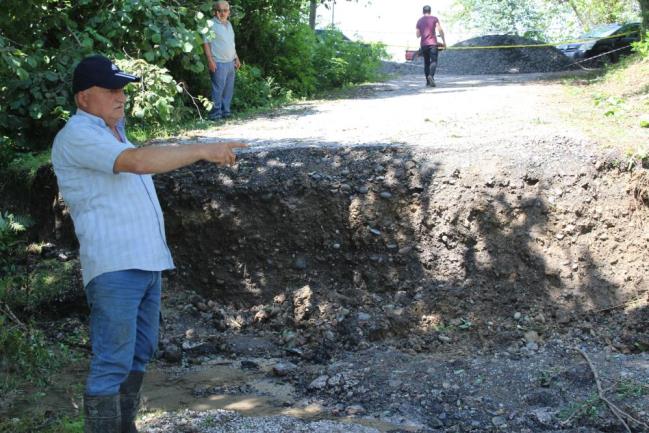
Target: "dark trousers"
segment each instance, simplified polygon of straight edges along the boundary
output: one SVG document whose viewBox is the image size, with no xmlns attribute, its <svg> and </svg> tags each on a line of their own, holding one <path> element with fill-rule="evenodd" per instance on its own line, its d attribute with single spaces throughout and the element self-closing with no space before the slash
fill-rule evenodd
<svg viewBox="0 0 649 433">
<path fill-rule="evenodd" d="M 438 47 L 435 45 L 431 45 L 429 46 L 425 46 L 421 48 L 422 53 L 424 61 L 424 68 L 425 76 L 428 77 L 429 75 L 434 77 L 437 68 L 438 56 Z"/>
</svg>

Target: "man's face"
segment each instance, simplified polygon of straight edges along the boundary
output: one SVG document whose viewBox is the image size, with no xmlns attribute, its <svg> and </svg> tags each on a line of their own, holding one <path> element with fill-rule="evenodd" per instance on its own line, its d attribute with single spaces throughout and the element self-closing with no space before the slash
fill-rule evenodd
<svg viewBox="0 0 649 433">
<path fill-rule="evenodd" d="M 215 9 L 215 15 L 219 21 L 224 22 L 228 20 L 230 13 L 230 7 L 228 3 L 218 3 Z"/>
<path fill-rule="evenodd" d="M 77 103 L 81 109 L 87 112 L 103 119 L 109 126 L 114 127 L 117 123 L 125 114 L 125 106 L 127 99 L 123 89 L 110 89 L 94 86 L 86 90 L 77 93 Z"/>
</svg>

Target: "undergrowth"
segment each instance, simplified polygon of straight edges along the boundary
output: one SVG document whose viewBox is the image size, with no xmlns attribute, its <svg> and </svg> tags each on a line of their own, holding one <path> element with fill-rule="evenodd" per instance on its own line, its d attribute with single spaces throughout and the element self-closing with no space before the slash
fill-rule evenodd
<svg viewBox="0 0 649 433">
<path fill-rule="evenodd" d="M 621 162 L 620 166 L 626 169 L 649 165 L 649 57 L 637 54 L 621 59 L 620 63 L 609 65 L 597 73 L 576 78 L 568 85 L 575 99 L 576 105 L 569 121 L 578 123 L 586 133 L 604 146 L 616 149 L 625 156 L 626 160 Z"/>
</svg>

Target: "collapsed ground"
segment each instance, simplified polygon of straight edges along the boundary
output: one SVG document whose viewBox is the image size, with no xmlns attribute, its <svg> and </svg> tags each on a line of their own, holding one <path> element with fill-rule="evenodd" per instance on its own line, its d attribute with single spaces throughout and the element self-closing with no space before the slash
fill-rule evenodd
<svg viewBox="0 0 649 433">
<path fill-rule="evenodd" d="M 626 420 L 634 431 L 643 431 L 648 423 L 649 379 L 647 283 L 646 177 L 618 170 L 619 156 L 601 153 L 593 141 L 563 122 L 560 85 L 529 75 L 465 77 L 440 75 L 437 89 L 426 89 L 419 73 L 360 88 L 350 98 L 301 104 L 250 121 L 226 123 L 210 133 L 200 132 L 177 140 L 238 139 L 252 144 L 233 169 L 219 169 L 203 164 L 155 178 L 178 270 L 167 274 L 160 358 L 146 381 L 147 414 L 140 422 L 143 432 L 421 431 L 616 432 L 625 429 L 598 399 L 593 372 L 597 372 L 607 395 L 636 421 Z M 64 340 L 86 325 L 84 314 L 51 323 L 51 337 Z M 66 238 L 65 218 L 49 222 Z M 235 409 L 243 415 L 213 409 Z M 61 261 L 74 256 L 71 248 Z"/>
</svg>

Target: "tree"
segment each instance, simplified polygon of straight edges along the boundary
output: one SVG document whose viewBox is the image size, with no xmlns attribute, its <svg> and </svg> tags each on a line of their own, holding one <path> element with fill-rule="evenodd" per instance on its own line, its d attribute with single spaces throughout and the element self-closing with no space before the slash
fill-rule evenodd
<svg viewBox="0 0 649 433">
<path fill-rule="evenodd" d="M 459 21 L 483 33 L 513 34 L 525 36 L 533 36 L 540 37 L 544 32 L 547 22 L 538 5 L 538 1 L 514 0 L 456 0 L 456 4 L 459 8 L 459 12 L 452 20 Z"/>
<path fill-rule="evenodd" d="M 589 28 L 597 24 L 616 22 L 623 22 L 633 20 L 637 15 L 642 2 L 647 0 L 641 0 L 637 2 L 634 0 L 561 0 L 561 3 L 568 4 L 580 22 L 583 28 Z"/>
<path fill-rule="evenodd" d="M 527 36 L 535 36 L 541 38 L 554 39 L 565 35 L 561 33 L 572 33 L 571 29 L 566 26 L 566 22 L 577 21 L 579 27 L 583 30 L 598 24 L 614 22 L 624 22 L 636 20 L 641 14 L 645 28 L 649 28 L 649 0 L 492 0 L 456 0 L 456 4 L 461 12 L 454 18 L 468 23 L 472 27 L 482 32 L 512 33 Z"/>
<path fill-rule="evenodd" d="M 316 16 L 317 8 L 319 1 L 317 0 L 310 0 L 309 19 L 309 25 L 312 30 L 315 30 L 316 20 Z"/>
<path fill-rule="evenodd" d="M 645 35 L 649 30 L 649 0 L 639 0 L 639 1 L 641 12 L 643 28 L 645 31 Z"/>
</svg>

